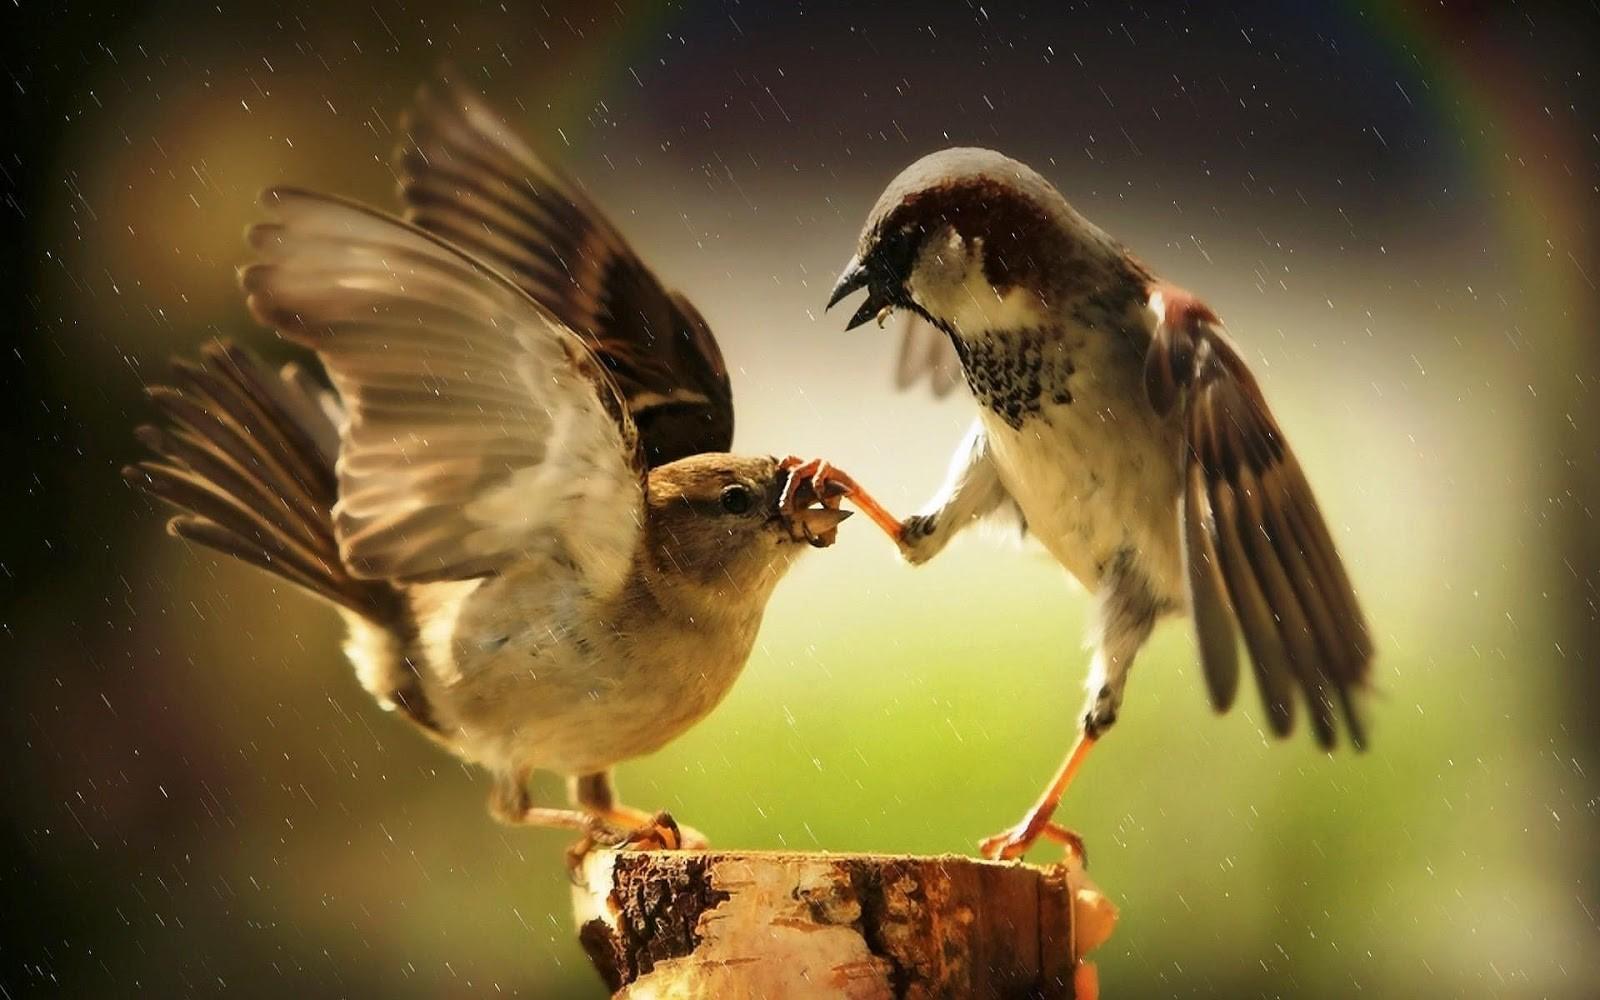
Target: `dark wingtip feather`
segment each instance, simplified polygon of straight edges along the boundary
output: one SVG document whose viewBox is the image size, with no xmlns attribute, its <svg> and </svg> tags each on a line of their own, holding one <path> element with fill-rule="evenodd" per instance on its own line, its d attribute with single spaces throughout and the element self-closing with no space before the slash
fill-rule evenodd
<svg viewBox="0 0 1600 1000">
<path fill-rule="evenodd" d="M 159 428 L 152 425 L 140 425 L 133 430 L 133 437 L 152 452 L 160 453 L 166 447 L 166 436 Z M 123 471 L 126 472 L 129 467 L 125 467 Z"/>
<path fill-rule="evenodd" d="M 1338 731 L 1335 720 L 1333 703 L 1324 689 L 1307 691 L 1307 697 L 1314 738 L 1318 746 L 1325 751 L 1331 751 L 1336 748 L 1338 741 Z M 1315 665 L 1304 665 L 1304 669 L 1315 669 Z"/>
<path fill-rule="evenodd" d="M 1214 543 L 1207 525 L 1206 512 L 1210 507 L 1204 491 L 1204 473 L 1197 461 L 1190 461 L 1185 491 L 1183 524 L 1185 568 L 1189 584 L 1191 610 L 1203 674 L 1213 708 L 1220 713 L 1229 710 L 1236 699 L 1239 682 L 1238 644 L 1232 609 L 1228 602 Z"/>
<path fill-rule="evenodd" d="M 503 117 L 477 96 L 474 88 L 443 76 L 422 87 L 408 115 L 394 162 L 400 196 L 409 222 L 468 253 L 509 281 L 579 335 L 602 357 L 607 375 L 621 390 L 651 456 L 725 450 L 734 423 L 726 367 L 707 326 L 682 297 L 666 290 L 582 189 L 503 126 Z M 646 431 L 645 405 L 634 406 L 632 401 L 672 396 L 684 388 L 700 394 L 714 419 L 697 423 L 664 420 L 657 435 Z M 687 338 L 661 335 L 686 331 Z M 598 266 L 577 267 L 581 259 Z"/>
<path fill-rule="evenodd" d="M 286 227 L 281 223 L 263 222 L 250 225 L 244 230 L 244 240 L 249 247 L 258 253 L 262 253 L 282 244 L 286 236 Z"/>
<path fill-rule="evenodd" d="M 1364 752 L 1368 747 L 1366 725 L 1356 702 L 1357 692 L 1348 687 L 1339 687 L 1338 691 L 1342 710 L 1352 747 L 1358 752 Z"/>
<path fill-rule="evenodd" d="M 333 441 L 337 433 L 326 410 L 302 390 L 283 382 L 247 350 L 220 338 L 200 348 L 201 362 L 174 359 L 175 386 L 151 385 L 145 391 L 171 427 L 141 426 L 133 434 L 155 457 L 122 468 L 123 480 L 182 512 L 167 522 L 167 532 L 253 564 L 333 602 L 378 620 L 387 620 L 395 594 L 383 585 L 353 580 L 337 559 L 330 509 L 334 499 Z"/>
<path fill-rule="evenodd" d="M 1339 741 L 1339 717 L 1342 713 L 1353 744 L 1362 746 L 1366 740 L 1350 694 L 1366 674 L 1365 660 L 1347 627 L 1361 620 L 1343 568 L 1338 563 L 1308 484 L 1258 395 L 1226 365 L 1213 361 L 1202 395 L 1191 442 L 1205 468 L 1226 589 L 1248 646 L 1274 731 L 1284 736 L 1291 728 L 1294 700 L 1304 699 L 1317 745 L 1331 751 Z M 1224 359 L 1238 365 L 1237 358 L 1225 353 Z"/>
</svg>

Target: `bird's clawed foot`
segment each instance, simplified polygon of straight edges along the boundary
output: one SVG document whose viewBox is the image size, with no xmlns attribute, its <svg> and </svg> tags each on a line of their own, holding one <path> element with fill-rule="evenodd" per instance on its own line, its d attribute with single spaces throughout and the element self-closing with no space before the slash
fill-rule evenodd
<svg viewBox="0 0 1600 1000">
<path fill-rule="evenodd" d="M 626 832 L 620 841 L 598 844 L 604 847 L 643 850 L 677 850 L 700 851 L 709 848 L 709 840 L 704 834 L 692 827 L 679 824 L 666 810 L 650 814 L 620 805 L 601 817 L 603 824 L 611 829 L 620 829 Z"/>
<path fill-rule="evenodd" d="M 817 548 L 827 547 L 836 540 L 838 524 L 851 513 L 840 509 L 840 500 L 850 492 L 845 484 L 828 479 L 821 471 L 832 467 L 817 459 L 807 461 L 791 455 L 779 462 L 779 471 L 788 473 L 777 506 L 777 513 L 787 525 L 792 540 L 806 542 Z"/>
<path fill-rule="evenodd" d="M 570 868 L 577 868 L 588 854 L 596 849 L 645 851 L 662 850 L 702 851 L 710 847 L 707 838 L 694 828 L 680 825 L 668 812 L 662 811 L 649 815 L 625 809 L 609 815 L 591 815 L 580 839 L 567 849 L 567 860 Z"/>
<path fill-rule="evenodd" d="M 848 474 L 819 459 L 804 460 L 791 455 L 779 463 L 779 468 L 790 473 L 778 505 L 781 513 L 789 513 L 814 500 L 829 509 L 837 509 L 840 498 L 847 498 L 898 544 L 900 540 L 901 524 Z"/>
<path fill-rule="evenodd" d="M 595 817 L 596 825 L 591 833 L 595 846 L 614 849 L 657 850 L 706 850 L 710 845 L 705 835 L 692 827 L 681 825 L 666 811 L 650 813 L 624 805 L 617 804 L 598 812 Z"/>
<path fill-rule="evenodd" d="M 586 855 L 596 849 L 630 850 L 705 850 L 710 844 L 704 835 L 691 827 L 681 826 L 666 812 L 648 813 L 616 802 L 607 773 L 602 772 L 578 778 L 575 797 L 581 808 L 553 808 L 536 806 L 530 801 L 526 774 L 504 777 L 497 781 L 489 799 L 490 814 L 497 820 L 510 826 L 529 826 L 578 832 L 581 836 L 566 852 L 569 866 L 575 869 Z"/>
<path fill-rule="evenodd" d="M 980 844 L 981 855 L 991 860 L 1009 860 L 1022 856 L 1041 835 L 1062 844 L 1068 849 L 1069 858 L 1074 856 L 1086 868 L 1087 860 L 1082 838 L 1074 832 L 1050 821 L 1070 784 L 1096 742 L 1095 736 L 1087 732 L 1081 732 L 1057 773 L 1022 821 L 1012 828 L 985 839 Z"/>
<path fill-rule="evenodd" d="M 1021 857 L 1041 837 L 1060 844 L 1065 848 L 1069 860 L 1074 859 L 1083 867 L 1087 868 L 1087 852 L 1081 836 L 1074 831 L 1049 820 L 1047 815 L 1034 812 L 1016 825 L 981 841 L 979 847 L 981 855 L 990 860 L 1011 860 Z"/>
</svg>

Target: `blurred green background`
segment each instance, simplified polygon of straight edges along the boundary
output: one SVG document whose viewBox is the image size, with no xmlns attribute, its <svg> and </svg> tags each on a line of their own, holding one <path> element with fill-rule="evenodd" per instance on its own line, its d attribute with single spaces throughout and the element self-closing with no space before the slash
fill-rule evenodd
<svg viewBox="0 0 1600 1000">
<path fill-rule="evenodd" d="M 1185 626 L 1166 624 L 1137 668 L 1124 714 L 1064 806 L 1124 918 L 1099 958 L 1107 996 L 1600 996 L 1597 870 L 1597 454 L 1595 14 L 1556 7 L 1246 4 L 1225 9 L 955 5 L 922 11 L 841 3 L 527 6 L 378 1 L 368 6 L 7 5 L 4 273 L 9 293 L 0 626 L 6 767 L 0 992 L 73 995 L 600 996 L 569 925 L 560 836 L 495 827 L 482 811 L 488 784 L 374 708 L 340 656 L 335 616 L 300 594 L 164 536 L 161 515 L 116 476 L 167 356 L 221 333 L 284 356 L 246 317 L 232 283 L 257 189 L 288 180 L 392 206 L 394 125 L 416 83 L 447 58 L 489 94 L 536 145 L 580 177 L 659 272 L 706 312 L 734 368 L 741 451 L 824 454 L 908 512 L 936 486 L 971 407 L 891 390 L 892 339 L 820 312 L 880 186 L 914 156 L 953 142 L 995 146 L 1039 167 L 1087 214 L 1218 309 L 1254 364 L 1319 493 L 1372 617 L 1380 647 L 1370 753 L 1319 755 L 1308 737 L 1268 742 L 1251 696 L 1222 720 L 1208 710 Z M 801 565 L 773 600 L 757 653 L 728 701 L 690 735 L 618 775 L 630 802 L 669 809 L 725 847 L 964 852 L 1027 804 L 1071 738 L 1084 668 L 1085 597 L 1040 553 L 976 535 L 915 571 L 863 522 Z"/>
</svg>

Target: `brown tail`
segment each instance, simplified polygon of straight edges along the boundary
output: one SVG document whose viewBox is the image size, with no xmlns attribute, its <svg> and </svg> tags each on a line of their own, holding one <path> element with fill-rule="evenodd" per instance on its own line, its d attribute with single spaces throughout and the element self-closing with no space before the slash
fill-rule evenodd
<svg viewBox="0 0 1600 1000">
<path fill-rule="evenodd" d="M 391 623 L 399 597 L 388 582 L 353 579 L 339 559 L 330 513 L 336 498 L 337 432 L 329 408 L 337 406 L 332 397 L 292 366 L 277 377 L 250 353 L 232 344 L 213 342 L 201 349 L 202 364 L 174 361 L 174 386 L 153 386 L 148 391 L 170 426 L 138 428 L 136 435 L 157 457 L 122 470 L 126 480 L 182 511 L 168 522 L 168 532 L 246 561 L 381 625 Z"/>
<path fill-rule="evenodd" d="M 167 420 L 167 427 L 143 426 L 135 434 L 156 456 L 122 470 L 126 480 L 181 511 L 167 523 L 169 533 L 230 555 L 284 579 L 398 636 L 403 644 L 412 629 L 401 593 L 387 581 L 354 578 L 340 559 L 331 512 L 337 497 L 338 401 L 295 365 L 286 366 L 277 376 L 250 352 L 230 343 L 215 341 L 201 348 L 201 364 L 174 360 L 174 386 L 152 386 L 148 392 Z M 431 733 L 438 729 L 413 671 L 396 666 L 392 691 L 373 692 Z"/>
</svg>

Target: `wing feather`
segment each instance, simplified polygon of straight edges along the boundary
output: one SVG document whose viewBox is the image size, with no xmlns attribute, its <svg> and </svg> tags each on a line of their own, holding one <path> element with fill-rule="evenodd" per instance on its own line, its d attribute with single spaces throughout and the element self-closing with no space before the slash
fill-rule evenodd
<svg viewBox="0 0 1600 1000">
<path fill-rule="evenodd" d="M 1187 449 L 1182 519 L 1191 608 L 1209 693 L 1219 711 L 1230 707 L 1237 687 L 1236 635 L 1243 634 L 1272 731 L 1281 736 L 1292 731 L 1297 693 L 1305 703 L 1318 744 L 1333 747 L 1341 718 L 1354 746 L 1363 747 L 1366 737 L 1355 695 L 1368 685 L 1374 646 L 1363 614 L 1306 477 L 1278 427 L 1255 380 L 1209 310 L 1183 292 L 1163 286 L 1150 299 L 1158 321 L 1146 361 L 1146 387 L 1153 406 L 1163 414 L 1181 405 Z"/>
<path fill-rule="evenodd" d="M 467 88 L 443 80 L 422 89 L 402 125 L 407 138 L 394 157 L 407 218 L 423 229 L 443 237 L 504 274 L 569 327 L 584 336 L 618 384 L 638 428 L 650 467 L 692 454 L 727 450 L 732 441 L 733 415 L 730 380 L 719 346 L 700 313 L 681 295 L 667 291 L 638 258 L 616 228 L 574 182 L 538 156 Z"/>
<path fill-rule="evenodd" d="M 262 199 L 277 220 L 252 229 L 248 240 L 259 256 L 239 278 L 256 319 L 318 353 L 343 404 L 333 522 L 339 558 L 357 577 L 415 582 L 472 578 L 495 573 L 514 560 L 543 552 L 577 567 L 592 591 L 605 593 L 620 585 L 631 563 L 643 498 L 644 459 L 634 425 L 610 376 L 581 338 L 509 281 L 433 235 L 354 203 L 291 189 L 274 189 Z"/>
<path fill-rule="evenodd" d="M 1213 542 L 1214 524 L 1204 473 L 1200 463 L 1189 461 L 1184 497 L 1183 529 L 1185 565 L 1204 675 L 1213 706 L 1220 712 L 1230 708 L 1237 694 L 1239 671 L 1236 631 L 1224 588 L 1218 552 Z"/>
</svg>

